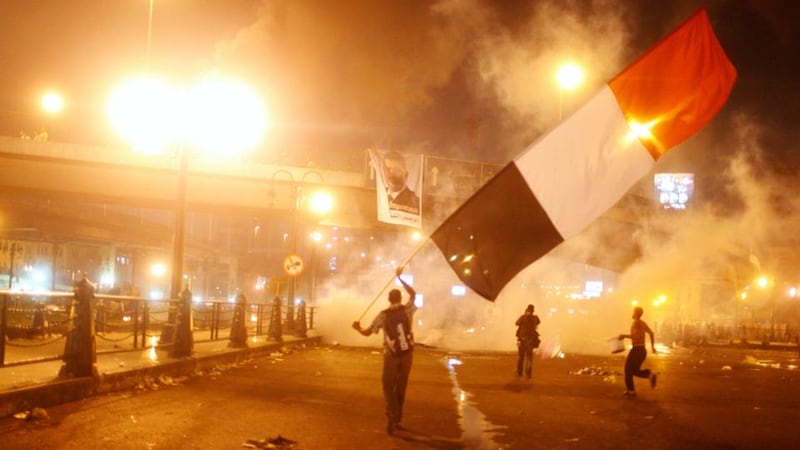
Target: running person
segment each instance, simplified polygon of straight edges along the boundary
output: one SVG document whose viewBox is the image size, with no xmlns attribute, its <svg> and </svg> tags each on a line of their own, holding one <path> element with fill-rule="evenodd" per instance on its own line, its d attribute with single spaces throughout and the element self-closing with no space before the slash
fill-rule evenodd
<svg viewBox="0 0 800 450">
<path fill-rule="evenodd" d="M 632 340 L 632 347 L 627 356 L 625 361 L 624 372 L 624 376 L 626 388 L 624 395 L 629 396 L 636 396 L 635 388 L 633 378 L 636 377 L 649 379 L 651 387 L 655 388 L 657 380 L 657 374 L 653 373 L 650 369 L 642 369 L 641 366 L 647 355 L 645 339 L 645 335 L 649 334 L 651 347 L 653 354 L 657 354 L 654 342 L 654 333 L 646 323 L 641 318 L 643 314 L 643 309 L 638 306 L 633 309 L 632 323 L 630 330 L 630 334 L 619 334 L 619 340 L 627 338 Z"/>
</svg>

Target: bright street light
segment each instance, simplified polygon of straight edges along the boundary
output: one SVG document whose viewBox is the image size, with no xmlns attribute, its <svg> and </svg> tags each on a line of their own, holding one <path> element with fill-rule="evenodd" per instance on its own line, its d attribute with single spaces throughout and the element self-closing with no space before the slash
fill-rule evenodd
<svg viewBox="0 0 800 450">
<path fill-rule="evenodd" d="M 154 263 L 151 267 L 151 274 L 156 277 L 159 278 L 161 277 L 166 273 L 167 269 L 165 264 L 163 263 Z"/>
<path fill-rule="evenodd" d="M 268 127 L 267 114 L 261 102 L 252 90 L 242 83 L 233 80 L 217 77 L 207 77 L 188 91 L 184 91 L 185 99 L 182 112 L 185 119 L 179 131 L 188 142 L 190 147 L 204 153 L 223 154 L 233 152 L 240 153 L 256 146 Z"/>
<path fill-rule="evenodd" d="M 556 78 L 559 88 L 559 122 L 562 117 L 564 90 L 571 90 L 576 88 L 582 82 L 584 77 L 582 69 L 576 63 L 566 63 L 559 68 L 556 74 Z"/>
<path fill-rule="evenodd" d="M 197 84 L 186 87 L 175 86 L 162 79 L 150 75 L 126 81 L 115 90 L 108 104 L 109 118 L 114 129 L 138 151 L 153 153 L 163 151 L 167 146 L 174 145 L 179 159 L 179 171 L 177 195 L 178 203 L 175 219 L 175 233 L 171 285 L 171 298 L 178 298 L 183 288 L 183 267 L 188 159 L 187 151 L 221 154 L 241 153 L 254 147 L 267 129 L 267 115 L 260 101 L 249 88 L 240 82 L 216 76 L 203 77 Z"/>
<path fill-rule="evenodd" d="M 108 105 L 109 118 L 114 129 L 138 151 L 150 153 L 163 151 L 169 144 L 182 144 L 197 152 L 220 154 L 241 153 L 256 146 L 268 128 L 267 114 L 261 102 L 252 90 L 240 82 L 216 76 L 205 77 L 197 83 L 188 87 L 177 87 L 158 77 L 145 76 L 126 81 L 114 91 Z"/>
<path fill-rule="evenodd" d="M 331 195 L 327 192 L 323 191 L 320 191 L 313 193 L 309 200 L 309 205 L 312 211 L 317 214 L 325 214 L 331 211 L 333 207 L 333 199 Z"/>
<path fill-rule="evenodd" d="M 560 67 L 556 75 L 559 86 L 563 89 L 574 89 L 583 81 L 583 71 L 576 63 L 567 63 Z"/>
<path fill-rule="evenodd" d="M 47 113 L 54 114 L 58 113 L 62 111 L 64 106 L 64 100 L 62 96 L 56 92 L 51 91 L 44 94 L 41 99 L 41 106 Z"/>
<path fill-rule="evenodd" d="M 117 133 L 137 151 L 145 153 L 160 153 L 175 137 L 175 127 L 174 118 L 179 116 L 179 109 L 177 104 L 176 93 L 166 81 L 156 77 L 149 76 L 129 80 L 120 85 L 113 93 L 108 104 L 108 112 L 111 125 Z"/>
</svg>

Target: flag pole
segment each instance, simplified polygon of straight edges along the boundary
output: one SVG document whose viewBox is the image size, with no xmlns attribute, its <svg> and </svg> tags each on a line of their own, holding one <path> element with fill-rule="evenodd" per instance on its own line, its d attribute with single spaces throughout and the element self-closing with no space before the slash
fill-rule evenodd
<svg viewBox="0 0 800 450">
<path fill-rule="evenodd" d="M 392 276 L 386 283 L 378 292 L 372 300 L 367 306 L 357 321 L 360 322 L 385 290 L 394 280 L 395 276 Z M 410 261 L 422 248 L 428 241 L 427 239 L 421 242 L 403 262 L 399 267 L 405 267 Z"/>
</svg>

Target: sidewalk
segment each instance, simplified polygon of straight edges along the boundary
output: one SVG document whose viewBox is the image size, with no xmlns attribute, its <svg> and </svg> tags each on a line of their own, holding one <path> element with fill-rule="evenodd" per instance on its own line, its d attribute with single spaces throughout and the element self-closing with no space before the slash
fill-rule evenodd
<svg viewBox="0 0 800 450">
<path fill-rule="evenodd" d="M 209 369 L 220 364 L 227 364 L 278 351 L 283 347 L 289 347 L 318 344 L 321 339 L 310 330 L 309 337 L 305 338 L 284 335 L 282 343 L 269 340 L 264 336 L 248 338 L 248 348 L 230 348 L 228 339 L 206 342 L 195 343 L 192 356 L 178 359 L 170 358 L 168 348 L 148 348 L 139 350 L 97 354 L 96 366 L 99 377 L 57 378 L 63 362 L 58 360 L 0 367 L 0 418 L 37 407 L 46 407 L 78 400 L 85 397 L 134 387 L 149 376 L 156 380 L 160 376 L 174 377 L 188 375 L 196 371 Z"/>
</svg>

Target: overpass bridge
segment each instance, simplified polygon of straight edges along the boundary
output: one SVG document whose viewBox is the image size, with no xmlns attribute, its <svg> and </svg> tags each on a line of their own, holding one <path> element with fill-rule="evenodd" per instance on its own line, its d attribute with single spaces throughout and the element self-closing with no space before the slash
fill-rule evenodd
<svg viewBox="0 0 800 450">
<path fill-rule="evenodd" d="M 114 250 L 101 252 L 99 265 L 114 266 L 119 255 L 171 251 L 174 226 L 174 212 L 178 206 L 179 158 L 175 155 L 143 155 L 122 147 L 97 147 L 5 137 L 0 137 L 0 239 L 50 243 L 53 247 L 51 258 L 55 267 L 59 247 L 79 244 L 103 247 L 113 246 Z M 307 223 L 299 206 L 304 195 L 320 187 L 334 194 L 336 207 L 332 213 L 318 222 L 323 225 L 373 234 L 377 232 L 397 233 L 397 228 L 377 222 L 374 182 L 370 178 L 368 159 L 364 150 L 360 163 L 344 169 L 267 164 L 235 159 L 214 159 L 198 156 L 188 158 L 186 200 L 188 213 L 186 239 L 188 268 L 224 261 L 228 279 L 243 267 L 274 260 L 277 268 L 287 250 L 287 234 L 298 234 L 297 223 Z M 445 217 L 497 171 L 501 166 L 426 156 L 424 165 L 425 175 L 423 218 L 426 230 L 431 231 Z M 640 254 L 631 240 L 613 243 L 613 252 L 608 249 L 580 256 L 585 262 L 614 270 L 621 270 Z M 648 199 L 630 194 L 599 221 L 635 229 L 643 211 L 654 208 Z M 6 247 L 5 266 L 0 272 L 8 272 L 8 251 Z"/>
<path fill-rule="evenodd" d="M 0 273 L 8 273 L 13 261 L 8 248 L 14 241 L 52 244 L 52 266 L 58 254 L 66 251 L 54 247 L 84 245 L 117 248 L 94 257 L 105 261 L 99 265 L 112 266 L 120 253 L 169 252 L 172 247 L 175 212 L 179 205 L 178 183 L 180 170 L 178 155 L 143 155 L 122 147 L 98 147 L 6 137 L 0 137 L 0 241 Z M 377 222 L 374 181 L 370 179 L 368 159 L 364 150 L 360 158 L 348 158 L 349 165 L 344 168 L 312 163 L 307 167 L 258 163 L 253 161 L 189 156 L 186 172 L 186 236 L 187 260 L 195 257 L 207 265 L 210 260 L 224 261 L 230 276 L 248 260 L 277 260 L 277 267 L 287 252 L 299 250 L 287 245 L 287 235 L 295 235 L 312 220 L 304 214 L 303 198 L 315 190 L 324 189 L 333 195 L 336 207 L 327 217 L 312 219 L 314 224 L 365 233 L 388 232 L 397 228 Z M 449 168 L 450 181 L 431 186 L 426 197 L 426 215 L 446 205 L 454 207 L 492 174 L 488 164 L 459 162 L 460 169 Z M 431 168 L 441 163 L 429 158 Z M 48 253 L 40 248 L 27 253 Z"/>
<path fill-rule="evenodd" d="M 30 197 L 56 200 L 62 199 L 76 203 L 99 203 L 153 209 L 173 209 L 177 206 L 179 166 L 177 155 L 144 155 L 125 148 L 96 147 L 0 137 L 0 186 L 3 190 L 3 197 Z M 328 219 L 343 226 L 369 227 L 374 225 L 374 202 L 361 202 L 371 195 L 365 171 L 350 172 L 252 163 L 244 160 L 198 157 L 188 157 L 186 201 L 189 210 L 262 216 L 271 216 L 293 210 L 298 189 L 324 186 L 347 201 L 337 202 L 335 216 Z"/>
</svg>

